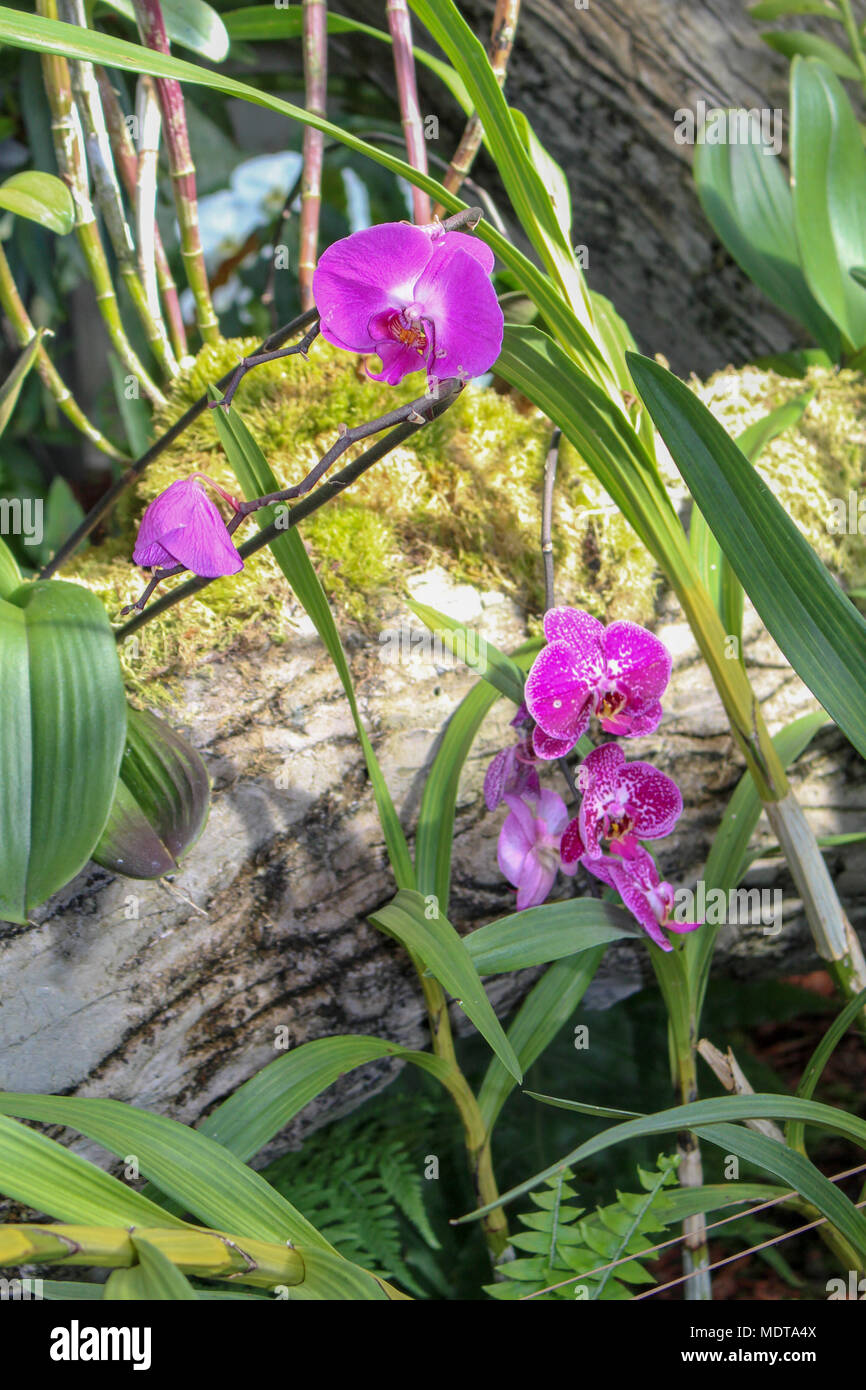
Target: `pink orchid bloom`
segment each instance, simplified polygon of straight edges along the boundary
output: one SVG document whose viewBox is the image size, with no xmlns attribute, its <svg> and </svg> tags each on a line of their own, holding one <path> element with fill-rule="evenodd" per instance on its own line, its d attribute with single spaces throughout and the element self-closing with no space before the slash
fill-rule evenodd
<svg viewBox="0 0 866 1390">
<path fill-rule="evenodd" d="M 443 231 L 440 226 L 418 227 L 400 223 L 386 223 L 353 233 L 331 245 L 320 257 L 312 284 L 322 335 L 339 349 L 379 355 L 383 370 L 368 375 L 395 385 L 408 374 L 424 368 L 435 378 L 470 378 L 486 372 L 499 355 L 503 334 L 503 315 L 490 279 L 495 257 L 486 244 L 464 233 Z"/>
<path fill-rule="evenodd" d="M 639 846 L 629 858 L 610 858 L 586 859 L 586 866 L 593 874 L 618 892 L 623 902 L 655 944 L 665 951 L 673 949 L 662 929 L 681 934 L 691 932 L 702 924 L 695 922 L 682 923 L 671 920 L 674 903 L 674 890 L 669 882 L 660 880 L 657 868 L 651 855 Z"/>
<path fill-rule="evenodd" d="M 663 643 L 646 629 L 627 621 L 618 621 L 606 626 L 584 611 L 562 606 L 548 611 L 543 621 L 547 643 L 535 660 L 526 680 L 525 695 L 527 706 L 538 727 L 534 735 L 534 750 L 541 759 L 553 759 L 566 754 L 586 731 L 594 713 L 606 732 L 631 738 L 655 731 L 662 716 L 660 697 L 669 682 L 672 658 Z"/>
<path fill-rule="evenodd" d="M 603 853 L 601 839 L 611 842 L 625 858 L 632 858 L 638 852 L 638 840 L 661 838 L 670 832 L 682 811 L 682 796 L 675 782 L 651 764 L 640 761 L 628 763 L 619 745 L 606 743 L 593 750 L 584 760 L 578 772 L 578 786 L 583 794 L 579 817 L 579 830 L 587 860 L 599 858 Z"/>
<path fill-rule="evenodd" d="M 144 568 L 171 568 L 180 563 L 197 576 L 210 578 L 237 573 L 243 568 L 243 561 L 232 543 L 224 519 L 196 477 L 176 481 L 150 503 L 142 518 L 133 554 L 133 561 Z M 211 485 L 232 504 L 234 500 L 215 484 Z"/>
<path fill-rule="evenodd" d="M 484 782 L 484 795 L 488 810 L 494 811 L 506 794 L 520 795 L 525 792 L 537 797 L 541 790 L 538 774 L 534 765 L 536 761 L 529 738 L 515 745 L 498 751 L 488 767 Z"/>
<path fill-rule="evenodd" d="M 576 872 L 576 863 L 567 866 L 562 863 L 560 852 L 561 836 L 568 820 L 568 812 L 565 803 L 555 792 L 545 789 L 536 797 L 518 796 L 506 792 L 504 799 L 510 810 L 500 832 L 497 856 L 499 866 L 506 879 L 518 889 L 516 906 L 518 911 L 542 904 L 551 890 L 559 867 L 570 876 Z"/>
</svg>

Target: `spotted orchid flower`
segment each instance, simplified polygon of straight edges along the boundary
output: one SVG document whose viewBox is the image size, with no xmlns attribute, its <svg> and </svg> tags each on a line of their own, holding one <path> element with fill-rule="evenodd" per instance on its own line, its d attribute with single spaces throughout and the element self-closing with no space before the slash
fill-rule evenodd
<svg viewBox="0 0 866 1390">
<path fill-rule="evenodd" d="M 237 502 L 217 484 L 202 474 L 174 482 L 148 505 L 141 522 L 133 553 L 133 562 L 145 568 L 172 568 L 179 563 L 198 576 L 210 578 L 237 573 L 243 568 L 243 561 L 234 546 L 222 515 L 197 478 L 201 477 L 235 508 Z"/>
<path fill-rule="evenodd" d="M 673 949 L 663 931 L 669 931 L 682 934 L 696 930 L 701 923 L 673 921 L 671 916 L 674 906 L 674 890 L 669 882 L 660 880 L 657 867 L 651 855 L 639 846 L 630 858 L 612 857 L 585 860 L 586 866 L 593 874 L 618 892 L 624 904 L 647 934 L 664 952 Z"/>
<path fill-rule="evenodd" d="M 506 794 L 503 798 L 510 809 L 500 832 L 497 857 L 500 869 L 507 880 L 517 888 L 517 911 L 544 903 L 554 883 L 558 869 L 571 876 L 575 873 L 577 864 L 563 865 L 560 853 L 561 836 L 568 820 L 568 813 L 565 803 L 554 791 L 544 789 L 537 796 Z"/>
<path fill-rule="evenodd" d="M 649 631 L 629 621 L 618 621 L 606 626 L 584 611 L 562 606 L 548 611 L 543 621 L 547 643 L 535 660 L 526 680 L 525 701 L 537 727 L 533 737 L 537 757 L 548 760 L 564 756 L 587 730 L 592 714 L 597 715 L 605 732 L 630 738 L 650 733 L 658 727 L 662 712 L 660 697 L 669 682 L 672 658 L 663 643 Z"/>
<path fill-rule="evenodd" d="M 487 371 L 499 355 L 503 334 L 503 314 L 490 278 L 495 258 L 486 244 L 466 233 L 443 231 L 441 226 L 417 227 L 402 223 L 386 223 L 353 233 L 331 245 L 320 257 L 313 279 L 313 293 L 323 337 L 341 349 L 379 356 L 382 370 L 369 376 L 395 386 L 408 374 L 424 368 L 434 378 L 471 378 Z"/>
<path fill-rule="evenodd" d="M 593 750 L 584 760 L 578 772 L 578 786 L 583 794 L 578 820 L 579 833 L 587 863 L 602 856 L 604 840 L 626 859 L 633 858 L 639 849 L 638 840 L 661 838 L 670 832 L 682 811 L 682 797 L 675 781 L 650 764 L 640 761 L 627 762 L 621 747 L 608 742 Z"/>
</svg>

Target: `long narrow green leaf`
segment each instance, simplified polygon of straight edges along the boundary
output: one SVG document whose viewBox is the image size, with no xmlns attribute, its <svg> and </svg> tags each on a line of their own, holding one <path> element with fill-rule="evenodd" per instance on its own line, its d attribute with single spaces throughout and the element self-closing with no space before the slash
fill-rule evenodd
<svg viewBox="0 0 866 1390">
<path fill-rule="evenodd" d="M 604 955 L 605 947 L 599 946 L 554 963 L 534 986 L 523 1002 L 506 1035 L 525 1074 L 573 1014 L 593 978 Z M 490 1062 L 478 1095 L 478 1103 L 487 1131 L 492 1131 L 502 1107 L 515 1085 L 514 1079 L 495 1056 Z"/>
<path fill-rule="evenodd" d="M 807 1063 L 797 1089 L 797 1095 L 804 1099 L 811 1099 L 822 1073 L 839 1042 L 858 1019 L 861 1010 L 866 1004 L 866 990 L 863 990 L 847 1004 L 826 1032 Z M 790 1147 L 804 1152 L 804 1136 L 805 1124 L 803 1120 L 791 1120 L 786 1127 L 786 1142 Z"/>
<path fill-rule="evenodd" d="M 443 987 L 453 996 L 511 1074 L 520 1082 L 522 1075 L 517 1059 L 491 1006 L 465 944 L 435 901 L 431 902 L 417 893 L 401 891 L 390 904 L 370 915 L 370 920 L 383 931 L 397 939 L 422 961 Z"/>
<path fill-rule="evenodd" d="M 222 17 L 230 38 L 234 40 L 271 42 L 275 40 L 300 37 L 303 31 L 303 14 L 301 4 L 281 6 L 254 5 L 224 13 Z M 473 111 L 472 101 L 462 80 L 454 69 L 423 48 L 414 46 L 412 51 L 416 61 L 439 77 L 458 102 L 467 116 Z M 388 44 L 393 42 L 390 34 L 383 30 L 329 10 L 326 16 L 328 34 L 357 33 Z"/>
<path fill-rule="evenodd" d="M 62 1222 L 102 1225 L 184 1227 L 184 1223 L 114 1177 L 40 1133 L 0 1113 L 0 1193 Z"/>
<path fill-rule="evenodd" d="M 558 1173 L 564 1167 L 573 1167 L 593 1155 L 631 1139 L 688 1128 L 700 1138 L 761 1167 L 786 1182 L 827 1217 L 866 1259 L 866 1216 L 809 1161 L 779 1141 L 729 1121 L 759 1118 L 781 1119 L 801 1118 L 807 1123 L 839 1133 L 866 1148 L 866 1122 L 833 1108 L 794 1097 L 755 1094 L 746 1096 L 727 1096 L 693 1103 L 624 1122 L 593 1137 L 554 1164 L 504 1194 L 496 1205 L 505 1205 Z M 572 1108 L 569 1102 L 550 1097 L 536 1097 L 562 1109 Z M 460 1219 L 460 1223 L 479 1219 L 491 1206 L 479 1209 Z"/>
<path fill-rule="evenodd" d="M 497 690 L 518 705 L 522 702 L 525 674 L 514 660 L 498 650 L 491 642 L 430 606 L 408 598 L 407 605 L 431 632 L 445 642 L 449 649 Z"/>
<path fill-rule="evenodd" d="M 799 675 L 861 753 L 866 757 L 866 623 L 817 557 L 785 511 L 720 424 L 685 385 L 654 361 L 632 354 L 628 359 L 635 383 L 696 502 L 771 635 Z"/>
<path fill-rule="evenodd" d="M 399 888 L 412 888 L 415 884 L 415 875 L 404 832 L 373 748 L 362 722 L 345 653 L 327 598 L 297 529 L 291 528 L 270 543 L 270 547 L 287 580 L 313 622 L 335 666 L 347 698 L 366 762 L 392 868 Z M 256 441 L 234 406 L 229 412 L 219 409 L 212 412 L 220 440 L 247 499 L 264 496 L 279 490 L 279 484 Z M 255 516 L 261 529 L 277 516 L 274 507 L 259 509 Z"/>
<path fill-rule="evenodd" d="M 515 912 L 477 929 L 464 938 L 466 948 L 480 975 L 497 974 L 543 964 L 628 937 L 639 937 L 641 933 L 632 915 L 621 907 L 595 899 L 569 899 Z"/>
<path fill-rule="evenodd" d="M 89 1098 L 0 1093 L 0 1114 L 69 1126 L 123 1159 L 134 1154 L 141 1173 L 208 1226 L 255 1238 L 282 1241 L 333 1251 L 332 1247 L 298 1211 L 260 1176 L 211 1139 L 167 1117 L 114 1101 Z M 144 1224 L 165 1225 L 165 1212 L 148 1201 L 146 1206 L 159 1214 Z M 65 1220 L 78 1219 L 53 1212 Z"/>
<path fill-rule="evenodd" d="M 37 357 L 42 341 L 44 329 L 40 328 L 22 351 L 9 374 L 0 386 L 0 435 L 1 437 L 12 416 L 25 380 Z"/>
<path fill-rule="evenodd" d="M 394 1058 L 410 1062 L 442 1081 L 453 1072 L 449 1063 L 429 1053 L 409 1050 L 387 1040 L 361 1035 L 341 1035 L 307 1042 L 271 1062 L 241 1086 L 202 1122 L 198 1130 L 244 1161 L 259 1151 L 299 1112 L 340 1077 L 358 1067 L 375 1060 Z"/>
</svg>

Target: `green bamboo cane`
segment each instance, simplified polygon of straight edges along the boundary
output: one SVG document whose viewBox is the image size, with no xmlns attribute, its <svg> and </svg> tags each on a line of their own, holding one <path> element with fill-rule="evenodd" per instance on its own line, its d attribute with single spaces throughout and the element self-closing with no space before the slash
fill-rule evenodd
<svg viewBox="0 0 866 1390">
<path fill-rule="evenodd" d="M 316 267 L 320 216 L 324 134 L 306 125 L 303 140 L 303 167 L 301 191 L 299 281 L 301 308 L 306 310 L 313 307 L 312 279 Z M 303 0 L 305 100 L 307 110 L 322 118 L 326 116 L 327 75 L 327 0 Z"/>
<path fill-rule="evenodd" d="M 199 330 L 204 343 L 216 343 L 220 336 L 218 323 L 213 307 L 199 231 L 195 167 L 192 159 L 183 97 L 180 83 L 173 79 L 156 78 L 156 84 L 163 120 L 163 126 L 180 232 L 181 250 L 188 282 L 194 299 Z M 167 56 L 171 50 L 159 0 L 134 0 L 136 18 L 143 45 Z"/>
<path fill-rule="evenodd" d="M 137 208 L 139 199 L 139 159 L 116 92 L 103 68 L 96 67 L 96 76 L 114 160 L 128 198 Z M 181 363 L 188 357 L 187 339 L 176 286 L 158 227 L 154 222 L 153 233 L 157 283 L 175 355 Z M 139 80 L 150 83 L 150 78 Z"/>
<path fill-rule="evenodd" d="M 74 201 L 76 218 L 75 227 L 103 321 L 113 348 L 127 369 L 154 403 L 163 405 L 166 399 L 141 362 L 131 345 L 124 329 L 108 263 L 102 243 L 88 189 L 82 131 L 76 107 L 73 102 L 69 69 L 65 58 L 43 55 L 41 60 L 45 88 L 51 112 L 55 154 L 60 175 L 68 185 Z M 36 0 L 38 12 L 47 19 L 56 19 L 56 0 Z"/>
<path fill-rule="evenodd" d="M 85 436 L 96 448 L 117 462 L 128 464 L 131 460 L 104 436 L 85 414 L 52 362 L 43 344 L 37 350 L 35 365 L 41 379 L 61 410 L 77 430 Z M 18 291 L 5 253 L 0 245 L 0 304 L 11 326 L 19 346 L 26 347 L 37 333 Z"/>
<path fill-rule="evenodd" d="M 83 130 L 88 163 L 92 174 L 97 203 L 117 262 L 118 272 L 139 317 L 152 352 L 166 376 L 176 376 L 179 370 L 159 308 L 158 300 L 152 304 L 136 267 L 135 245 L 125 214 L 99 91 L 92 63 L 72 59 L 69 64 L 73 93 Z M 66 21 L 87 29 L 87 23 L 82 0 L 59 0 L 61 15 Z"/>
</svg>

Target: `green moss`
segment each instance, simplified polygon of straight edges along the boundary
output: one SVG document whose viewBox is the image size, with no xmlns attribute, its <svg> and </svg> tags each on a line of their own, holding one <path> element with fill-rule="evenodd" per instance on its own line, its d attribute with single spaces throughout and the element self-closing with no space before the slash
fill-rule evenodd
<svg viewBox="0 0 866 1390">
<path fill-rule="evenodd" d="M 506 591 L 537 615 L 543 606 L 539 519 L 543 467 L 551 429 L 547 421 L 524 400 L 469 386 L 448 413 L 418 433 L 302 526 L 303 536 L 326 591 L 342 614 L 372 628 L 386 593 L 401 593 L 410 572 L 439 563 L 458 579 Z M 334 440 L 338 426 L 368 420 L 422 393 L 424 378 L 417 376 L 393 388 L 368 380 L 359 361 L 318 340 L 307 362 L 293 356 L 249 372 L 235 396 L 235 406 L 258 440 L 276 475 L 288 485 L 301 478 Z M 270 552 L 262 551 L 237 575 L 214 583 L 145 628 L 121 652 L 131 689 L 148 688 L 148 699 L 160 698 L 152 681 L 170 698 L 166 678 L 203 665 L 209 652 L 285 639 L 291 630 L 291 594 Z M 589 472 L 564 447 L 556 492 L 555 543 L 558 600 L 582 605 L 601 616 L 647 620 L 652 612 L 656 583 L 653 562 Z M 100 594 L 112 615 L 141 592 L 142 576 L 129 562 L 137 526 L 147 504 L 176 479 L 201 470 L 232 491 L 238 488 L 219 443 L 210 411 L 203 413 L 150 468 L 114 514 L 112 536 L 75 561 L 69 572 Z M 173 384 L 167 405 L 154 421 L 156 434 L 167 428 L 254 343 L 234 340 L 203 348 L 191 369 Z"/>
<path fill-rule="evenodd" d="M 793 380 L 769 371 L 748 367 L 721 371 L 704 383 L 693 383 L 695 391 L 733 437 L 773 409 L 811 390 L 815 393 L 798 425 L 767 444 L 756 463 L 757 470 L 825 564 L 845 583 L 853 587 L 866 583 L 866 535 L 834 533 L 829 527 L 832 499 L 847 499 L 849 491 L 862 489 L 864 446 L 866 442 L 866 389 L 862 375 L 851 371 L 833 372 L 813 367 L 804 380 Z"/>
</svg>

